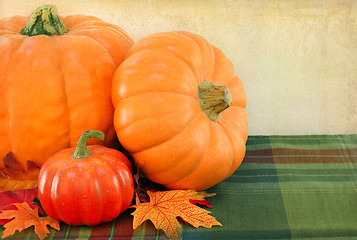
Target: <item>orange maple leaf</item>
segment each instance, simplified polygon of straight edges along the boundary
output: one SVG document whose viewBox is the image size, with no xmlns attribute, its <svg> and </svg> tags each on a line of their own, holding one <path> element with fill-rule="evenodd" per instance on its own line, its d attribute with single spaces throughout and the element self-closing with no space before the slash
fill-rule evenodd
<svg viewBox="0 0 357 240">
<path fill-rule="evenodd" d="M 0 219 L 10 219 L 15 218 L 4 225 L 5 229 L 1 238 L 4 238 L 14 234 L 16 230 L 20 232 L 25 229 L 31 227 L 29 226 L 34 226 L 35 232 L 41 240 L 47 236 L 49 232 L 46 225 L 50 225 L 53 228 L 59 231 L 60 230 L 60 226 L 58 221 L 53 219 L 50 217 L 39 217 L 38 212 L 38 208 L 32 209 L 27 202 L 21 203 L 14 203 L 18 210 L 6 210 L 0 213 Z"/>
<path fill-rule="evenodd" d="M 135 229 L 147 220 L 151 220 L 153 223 L 156 229 L 162 229 L 170 239 L 178 239 L 177 228 L 182 228 L 176 217 L 180 217 L 185 221 L 197 228 L 200 226 L 210 228 L 214 225 L 223 226 L 212 216 L 208 215 L 210 212 L 191 203 L 190 200 L 203 200 L 207 197 L 213 196 L 216 194 L 208 194 L 204 192 L 198 192 L 194 190 L 172 190 L 170 191 L 161 191 L 155 192 L 147 191 L 150 198 L 150 202 L 137 204 L 137 205 L 132 206 L 137 209 L 131 214 L 134 216 L 133 227 Z"/>
<path fill-rule="evenodd" d="M 3 158 L 3 163 L 6 168 L 0 169 L 0 190 L 7 191 L 13 191 L 23 189 L 31 189 L 37 187 L 38 183 L 38 177 L 40 169 L 35 163 L 27 160 L 24 171 L 20 166 L 12 152 L 10 152 Z"/>
</svg>

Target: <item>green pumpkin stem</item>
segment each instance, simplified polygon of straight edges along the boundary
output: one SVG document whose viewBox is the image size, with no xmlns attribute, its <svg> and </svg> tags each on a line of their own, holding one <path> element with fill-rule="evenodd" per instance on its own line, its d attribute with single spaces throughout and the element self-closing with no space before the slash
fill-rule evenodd
<svg viewBox="0 0 357 240">
<path fill-rule="evenodd" d="M 87 146 L 87 141 L 91 138 L 96 138 L 103 141 L 105 137 L 104 133 L 100 131 L 96 130 L 89 130 L 85 132 L 84 132 L 79 139 L 75 151 L 72 156 L 73 158 L 77 158 L 77 159 L 89 157 L 91 153 L 88 151 Z"/>
<path fill-rule="evenodd" d="M 31 36 L 38 35 L 45 35 L 49 36 L 56 35 L 61 35 L 69 31 L 63 24 L 60 20 L 58 14 L 57 9 L 55 5 L 42 5 L 35 10 L 32 14 L 26 26 L 19 32 L 23 35 Z"/>
<path fill-rule="evenodd" d="M 205 113 L 208 118 L 213 121 L 217 121 L 220 117 L 220 113 L 226 109 L 231 105 L 232 101 L 232 97 L 230 92 L 228 88 L 224 86 L 217 86 L 212 83 L 205 81 L 206 82 L 201 82 L 198 88 L 199 103 L 201 108 Z"/>
</svg>

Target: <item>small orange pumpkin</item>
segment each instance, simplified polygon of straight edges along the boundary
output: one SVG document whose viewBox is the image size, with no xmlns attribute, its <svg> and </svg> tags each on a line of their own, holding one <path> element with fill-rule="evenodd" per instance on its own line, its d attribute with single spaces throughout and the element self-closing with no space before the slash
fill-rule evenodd
<svg viewBox="0 0 357 240">
<path fill-rule="evenodd" d="M 246 101 L 246 95 L 241 81 L 235 74 L 233 65 L 227 57 L 217 48 L 207 42 L 203 37 L 187 32 L 169 32 L 154 34 L 136 42 L 129 51 L 127 57 L 117 70 L 114 76 L 112 97 L 115 109 L 114 118 L 115 129 L 119 140 L 125 149 L 130 152 L 146 177 L 153 181 L 173 189 L 192 189 L 201 190 L 206 189 L 222 181 L 228 177 L 236 170 L 243 160 L 248 132 L 248 123 L 245 111 Z"/>
<path fill-rule="evenodd" d="M 60 18 L 54 5 L 44 5 L 35 10 L 30 18 L 17 16 L 0 20 L 0 152 L 0 160 L 9 152 L 13 152 L 17 160 L 24 169 L 26 160 L 33 160 L 39 167 L 50 156 L 62 149 L 75 146 L 82 133 L 88 129 L 97 129 L 105 133 L 107 137 L 104 144 L 108 146 L 116 138 L 112 120 L 114 110 L 111 100 L 112 77 L 117 67 L 123 60 L 133 41 L 124 30 L 117 26 L 103 21 L 93 16 L 76 15 Z M 102 144 L 97 140 L 89 140 L 90 144 Z M 4 167 L 1 161 L 0 168 Z"/>
<path fill-rule="evenodd" d="M 134 193 L 134 182 L 132 174 L 133 170 L 129 159 L 122 153 L 116 150 L 99 145 L 92 145 L 87 147 L 87 140 L 93 137 L 104 141 L 104 136 L 103 132 L 95 130 L 88 130 L 79 138 L 77 147 L 64 149 L 50 157 L 43 165 L 40 172 L 38 180 L 38 196 L 41 203 L 42 207 L 48 215 L 57 220 L 65 222 L 70 225 L 88 225 L 93 226 L 103 222 L 111 221 L 128 208 L 132 201 Z"/>
</svg>

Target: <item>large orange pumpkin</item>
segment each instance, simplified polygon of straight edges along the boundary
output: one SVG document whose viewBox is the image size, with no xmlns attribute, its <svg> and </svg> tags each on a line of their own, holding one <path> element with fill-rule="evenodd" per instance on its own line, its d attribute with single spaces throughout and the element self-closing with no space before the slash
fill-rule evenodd
<svg viewBox="0 0 357 240">
<path fill-rule="evenodd" d="M 115 109 L 114 118 L 115 129 L 119 140 L 125 149 L 130 152 L 144 174 L 149 179 L 173 189 L 192 189 L 201 190 L 206 189 L 222 181 L 228 177 L 238 168 L 244 158 L 248 124 L 245 111 L 246 101 L 246 95 L 241 81 L 235 74 L 233 65 L 223 53 L 200 36 L 187 32 L 168 32 L 154 34 L 138 41 L 130 49 L 126 59 L 119 67 L 114 76 L 112 97 Z"/>
<path fill-rule="evenodd" d="M 33 160 L 39 167 L 50 156 L 62 149 L 74 146 L 83 132 L 88 129 L 97 129 L 105 133 L 107 137 L 104 144 L 109 145 L 115 137 L 115 133 L 112 121 L 114 110 L 111 100 L 112 77 L 117 67 L 123 60 L 133 41 L 123 29 L 92 16 L 76 15 L 63 17 L 58 16 L 55 6 L 51 5 L 40 6 L 30 17 L 17 16 L 0 20 L 0 149 L 0 168 L 4 167 L 1 160 L 9 151 L 13 152 L 20 165 L 24 168 L 26 160 Z M 100 144 L 99 140 L 89 142 Z"/>
</svg>

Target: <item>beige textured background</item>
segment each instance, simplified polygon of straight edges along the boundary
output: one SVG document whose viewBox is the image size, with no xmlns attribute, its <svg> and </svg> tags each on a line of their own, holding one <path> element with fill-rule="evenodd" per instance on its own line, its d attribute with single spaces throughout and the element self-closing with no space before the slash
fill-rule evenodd
<svg viewBox="0 0 357 240">
<path fill-rule="evenodd" d="M 154 32 L 180 30 L 187 30 L 203 36 L 212 44 L 223 50 L 233 63 L 237 74 L 242 79 L 248 98 L 247 112 L 249 120 L 249 135 L 269 134 L 334 134 L 357 133 L 357 1 L 353 0 L 199 0 L 192 1 L 146 0 L 89 0 L 85 1 L 63 0 L 59 1 L 47 0 L 0 0 L 0 18 L 15 15 L 29 15 L 38 5 L 50 3 L 56 4 L 61 15 L 70 15 L 79 13 L 96 16 L 124 28 L 136 41 Z"/>
</svg>

